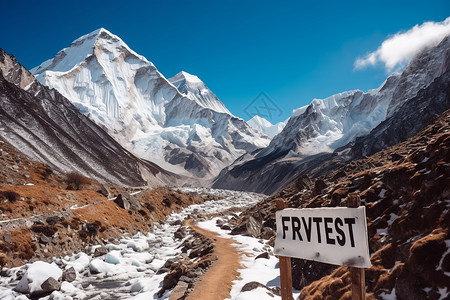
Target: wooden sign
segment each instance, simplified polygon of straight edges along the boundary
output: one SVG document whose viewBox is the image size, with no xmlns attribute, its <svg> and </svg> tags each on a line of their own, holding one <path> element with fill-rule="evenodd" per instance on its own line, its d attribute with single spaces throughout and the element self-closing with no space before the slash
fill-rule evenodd
<svg viewBox="0 0 450 300">
<path fill-rule="evenodd" d="M 371 265 L 368 243 L 365 207 L 351 208 L 342 207 L 330 208 L 308 208 L 298 209 L 288 208 L 276 212 L 277 233 L 275 243 L 274 253 L 281 256 L 292 257 L 338 265 L 343 265 L 361 268 L 369 268 Z"/>
</svg>

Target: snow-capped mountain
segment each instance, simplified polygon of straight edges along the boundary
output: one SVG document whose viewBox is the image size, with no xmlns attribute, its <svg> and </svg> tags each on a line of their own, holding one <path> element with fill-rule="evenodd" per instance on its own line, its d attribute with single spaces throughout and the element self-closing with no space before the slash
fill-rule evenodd
<svg viewBox="0 0 450 300">
<path fill-rule="evenodd" d="M 240 156 L 268 145 L 269 139 L 253 129 L 242 120 L 233 116 L 209 89 L 195 76 L 182 72 L 171 79 L 172 83 L 163 76 L 149 60 L 133 51 L 117 36 L 102 28 L 74 40 L 71 46 L 62 50 L 52 59 L 48 60 L 32 70 L 38 80 L 49 87 L 54 88 L 69 99 L 79 110 L 108 131 L 121 145 L 142 157 L 178 173 L 188 173 L 204 178 L 213 176 Z"/>
<path fill-rule="evenodd" d="M 173 77 L 168 79 L 178 90 L 181 93 L 188 98 L 194 100 L 203 107 L 212 109 L 212 110 L 228 114 L 231 114 L 225 106 L 209 88 L 196 76 L 183 71 L 181 71 Z"/>
<path fill-rule="evenodd" d="M 7 54 L 0 48 L 0 125 L 1 139 L 31 158 L 49 165 L 52 169 L 62 172 L 76 171 L 100 181 L 132 186 L 151 185 L 158 185 L 176 181 L 180 178 L 154 164 L 139 158 L 126 150 L 98 126 L 82 114 L 64 97 L 58 92 L 40 84 L 29 71 L 19 64 L 13 56 Z"/>
<path fill-rule="evenodd" d="M 366 136 L 379 126 L 384 130 L 377 129 L 377 136 L 382 136 L 381 131 L 390 129 L 381 123 L 395 115 L 395 124 L 403 124 L 402 120 L 410 119 L 408 114 L 413 114 L 417 124 L 409 127 L 412 135 L 423 127 L 428 119 L 429 113 L 412 112 L 404 107 L 409 105 L 409 100 L 416 99 L 419 91 L 428 87 L 435 80 L 450 70 L 450 38 L 446 37 L 438 46 L 428 48 L 416 56 L 401 74 L 393 74 L 377 89 L 371 90 L 366 93 L 358 90 L 344 92 L 325 99 L 314 99 L 308 106 L 295 110 L 282 132 L 274 137 L 268 147 L 260 151 L 254 159 L 224 170 L 215 180 L 214 187 L 245 189 L 255 191 L 272 192 L 293 178 L 293 172 L 300 175 L 324 160 L 332 159 L 332 153 L 340 155 L 337 149 L 345 146 L 351 148 L 355 140 L 360 137 Z M 447 107 L 438 95 L 433 94 L 437 108 L 431 110 L 437 113 L 444 111 Z M 357 153 L 361 155 L 371 154 L 369 150 L 359 149 Z M 384 147 L 389 146 L 389 141 L 378 141 Z M 355 159 L 357 155 L 351 155 L 345 159 Z M 400 110 L 409 112 L 404 114 L 397 114 Z M 423 110 L 424 106 L 413 104 Z M 373 139 L 372 143 L 377 144 L 377 139 Z M 395 138 L 398 143 L 403 138 Z M 378 146 L 370 148 L 381 150 Z M 365 146 L 357 144 L 360 149 Z M 264 178 L 270 178 L 269 182 Z"/>
<path fill-rule="evenodd" d="M 269 121 L 257 115 L 256 115 L 248 121 L 247 122 L 248 125 L 262 133 L 272 138 L 283 130 L 287 122 L 287 121 L 283 122 L 279 122 L 275 124 L 273 124 Z"/>
</svg>

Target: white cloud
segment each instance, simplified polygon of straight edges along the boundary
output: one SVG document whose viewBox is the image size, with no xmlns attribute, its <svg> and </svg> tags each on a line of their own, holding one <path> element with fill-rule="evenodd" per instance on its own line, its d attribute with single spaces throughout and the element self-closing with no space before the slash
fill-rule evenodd
<svg viewBox="0 0 450 300">
<path fill-rule="evenodd" d="M 370 53 L 363 57 L 357 58 L 354 64 L 355 69 L 361 69 L 369 66 L 373 66 L 380 63 L 383 64 L 387 72 L 390 72 L 397 69 L 404 68 L 413 57 L 413 56 L 427 47 L 437 45 L 446 36 L 450 34 L 450 16 L 442 22 L 426 22 L 421 25 L 417 25 L 405 32 L 400 32 L 395 34 L 387 39 L 380 45 L 376 51 Z"/>
</svg>

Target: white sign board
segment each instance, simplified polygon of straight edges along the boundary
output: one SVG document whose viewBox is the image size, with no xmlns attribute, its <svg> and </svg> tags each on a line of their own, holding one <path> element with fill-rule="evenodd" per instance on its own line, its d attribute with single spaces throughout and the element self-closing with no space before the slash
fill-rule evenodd
<svg viewBox="0 0 450 300">
<path fill-rule="evenodd" d="M 368 245 L 367 228 L 365 210 L 365 206 L 357 208 L 347 208 L 343 207 L 331 208 L 312 208 L 294 209 L 290 208 L 282 210 L 276 212 L 276 218 L 277 232 L 274 251 L 276 255 L 299 258 L 338 265 L 343 265 L 362 268 L 370 268 L 371 265 Z"/>
</svg>

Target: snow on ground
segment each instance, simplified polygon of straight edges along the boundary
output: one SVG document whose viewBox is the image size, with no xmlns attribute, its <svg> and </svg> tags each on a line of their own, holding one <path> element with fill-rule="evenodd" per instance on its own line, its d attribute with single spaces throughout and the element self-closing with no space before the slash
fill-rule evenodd
<svg viewBox="0 0 450 300">
<path fill-rule="evenodd" d="M 266 241 L 248 236 L 238 235 L 230 235 L 229 231 L 223 230 L 216 226 L 217 217 L 210 220 L 197 223 L 199 227 L 218 233 L 222 237 L 232 239 L 237 242 L 233 245 L 241 252 L 241 265 L 244 267 L 238 271 L 240 275 L 240 279 L 234 280 L 229 299 L 234 300 L 268 300 L 281 299 L 281 297 L 267 294 L 267 289 L 260 287 L 251 291 L 241 292 L 242 287 L 247 283 L 255 281 L 265 285 L 270 288 L 280 287 L 280 274 L 278 262 L 278 258 L 273 255 L 273 248 L 265 243 Z M 260 258 L 255 260 L 255 257 L 264 252 L 270 253 L 269 259 Z M 295 300 L 299 295 L 300 291 L 294 290 L 293 292 Z"/>
<path fill-rule="evenodd" d="M 61 258 L 53 258 L 52 265 L 41 262 L 30 263 L 20 267 L 9 269 L 4 269 L 0 278 L 0 299 L 6 300 L 19 299 L 29 299 L 23 294 L 15 290 L 21 281 L 20 290 L 27 290 L 38 291 L 41 283 L 49 277 L 61 277 L 61 272 L 72 267 L 76 270 L 76 279 L 72 282 L 62 281 L 61 290 L 41 299 L 45 300 L 70 299 L 168 299 L 171 292 L 167 292 L 160 298 L 155 295 L 161 288 L 165 273 L 157 274 L 157 272 L 167 260 L 180 254 L 181 250 L 177 248 L 183 241 L 174 239 L 174 233 L 181 225 L 174 225 L 194 214 L 213 213 L 220 213 L 230 208 L 245 207 L 262 200 L 264 196 L 259 194 L 233 191 L 204 189 L 200 188 L 182 188 L 181 191 L 189 193 L 207 194 L 220 197 L 223 199 L 206 201 L 204 203 L 190 206 L 178 213 L 174 213 L 168 217 L 164 224 L 155 224 L 153 233 L 139 233 L 133 237 L 125 236 L 116 244 L 107 244 L 108 254 L 94 258 L 95 249 L 101 246 L 91 247 L 88 251 Z M 249 244 L 246 249 L 252 249 L 258 242 L 248 237 Z M 274 269 L 276 262 L 271 260 L 268 268 L 261 266 L 268 271 Z M 243 243 L 248 241 L 243 237 Z M 268 275 L 264 278 L 268 278 L 273 276 Z"/>
</svg>

